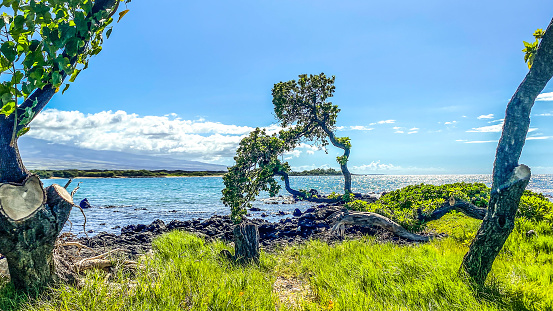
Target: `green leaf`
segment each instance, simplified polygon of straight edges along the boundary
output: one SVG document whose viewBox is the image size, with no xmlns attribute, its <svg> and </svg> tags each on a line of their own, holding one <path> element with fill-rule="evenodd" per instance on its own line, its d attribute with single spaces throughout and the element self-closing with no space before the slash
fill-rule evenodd
<svg viewBox="0 0 553 311">
<path fill-rule="evenodd" d="M 113 28 L 109 28 L 111 29 L 108 29 L 106 33 L 106 38 L 107 36 L 108 40 L 112 32 Z"/>
<path fill-rule="evenodd" d="M 77 69 L 73 71 L 73 73 L 70 78 L 69 82 L 74 82 L 76 78 L 82 70 Z"/>
<path fill-rule="evenodd" d="M 15 102 L 9 102 L 5 104 L 4 104 L 0 110 L 0 114 L 3 114 L 7 116 L 11 115 L 15 109 Z"/>
<path fill-rule="evenodd" d="M 17 132 L 17 137 L 20 137 L 27 133 L 30 129 L 30 127 L 25 127 L 21 129 Z"/>
<path fill-rule="evenodd" d="M 62 91 L 62 96 L 68 88 L 69 88 L 70 84 L 66 84 L 63 90 Z"/>
<path fill-rule="evenodd" d="M 15 43 L 10 41 L 6 41 L 0 46 L 0 50 L 2 53 L 8 60 L 11 64 L 15 59 L 17 54 L 15 48 Z"/>
<path fill-rule="evenodd" d="M 62 81 L 62 77 L 60 73 L 56 71 L 52 73 L 52 77 L 51 82 L 55 87 L 59 87 L 61 85 Z"/>
</svg>

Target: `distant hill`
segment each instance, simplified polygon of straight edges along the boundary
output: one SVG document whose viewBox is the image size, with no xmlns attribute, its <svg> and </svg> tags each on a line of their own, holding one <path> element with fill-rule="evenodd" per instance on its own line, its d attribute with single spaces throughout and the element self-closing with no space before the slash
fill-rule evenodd
<svg viewBox="0 0 553 311">
<path fill-rule="evenodd" d="M 27 169 L 60 170 L 75 169 L 122 170 L 172 170 L 195 171 L 227 171 L 226 166 L 206 163 L 195 161 L 181 160 L 163 156 L 155 156 L 139 155 L 130 153 L 114 151 L 95 150 L 52 143 L 42 140 L 23 136 L 18 141 L 19 150 L 24 163 Z"/>
</svg>

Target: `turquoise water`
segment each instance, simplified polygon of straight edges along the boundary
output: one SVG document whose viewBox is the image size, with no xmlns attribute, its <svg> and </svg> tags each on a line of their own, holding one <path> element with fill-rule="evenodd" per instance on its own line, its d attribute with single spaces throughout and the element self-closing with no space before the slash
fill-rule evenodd
<svg viewBox="0 0 553 311">
<path fill-rule="evenodd" d="M 70 191 L 80 182 L 80 188 L 73 199 L 77 203 L 86 197 L 94 208 L 84 210 L 87 220 L 86 230 L 93 230 L 92 234 L 102 231 L 120 233 L 120 227 L 130 224 L 148 224 L 159 218 L 166 222 L 174 219 L 183 220 L 194 218 L 207 218 L 215 214 L 224 215 L 229 214 L 229 210 L 220 201 L 223 186 L 222 179 L 218 177 L 179 177 L 175 178 L 121 178 L 75 179 L 69 187 Z M 394 190 L 408 185 L 424 183 L 437 185 L 456 182 L 481 182 L 491 186 L 491 175 L 369 175 L 367 176 L 353 176 L 352 185 L 353 192 L 368 193 L 378 193 Z M 342 192 L 344 179 L 340 176 L 309 176 L 307 177 L 291 177 L 291 186 L 296 189 L 316 189 L 321 193 Z M 279 211 L 291 212 L 296 208 L 304 210 L 312 206 L 307 201 L 289 205 L 281 204 L 265 204 L 257 200 L 253 205 L 262 209 L 262 212 L 251 212 L 251 217 L 259 217 L 263 212 L 269 215 L 266 220 L 275 221 L 283 217 L 275 214 Z M 553 175 L 537 175 L 532 177 L 528 189 L 546 194 L 553 195 Z M 69 230 L 72 223 L 72 232 L 82 232 L 83 216 L 76 207 L 72 212 L 65 230 Z M 42 180 L 45 186 L 55 183 L 65 185 L 66 179 Z M 281 191 L 281 195 L 287 195 L 286 191 Z M 262 197 L 268 197 L 265 193 Z"/>
</svg>

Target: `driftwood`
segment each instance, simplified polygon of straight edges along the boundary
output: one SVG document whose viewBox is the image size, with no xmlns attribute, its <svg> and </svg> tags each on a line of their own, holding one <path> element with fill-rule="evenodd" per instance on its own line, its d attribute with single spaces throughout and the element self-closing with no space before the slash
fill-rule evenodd
<svg viewBox="0 0 553 311">
<path fill-rule="evenodd" d="M 435 237 L 433 236 L 425 236 L 412 233 L 390 219 L 379 214 L 368 212 L 358 212 L 344 211 L 339 215 L 335 224 L 331 229 L 333 233 L 337 233 L 341 236 L 343 236 L 345 229 L 345 225 L 354 225 L 364 227 L 372 227 L 374 226 L 379 227 L 388 231 L 399 237 L 407 239 L 411 241 L 426 242 Z"/>
</svg>

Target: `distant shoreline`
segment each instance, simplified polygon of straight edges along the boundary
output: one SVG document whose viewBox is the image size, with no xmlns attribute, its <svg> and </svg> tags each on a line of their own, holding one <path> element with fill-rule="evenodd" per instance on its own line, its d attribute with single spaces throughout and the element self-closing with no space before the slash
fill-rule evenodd
<svg viewBox="0 0 553 311">
<path fill-rule="evenodd" d="M 31 173 L 36 174 L 43 179 L 56 179 L 79 178 L 85 179 L 90 178 L 146 178 L 169 177 L 167 178 L 176 177 L 222 177 L 225 171 L 194 171 L 172 170 L 85 170 L 72 169 L 68 170 L 31 170 Z"/>
</svg>

